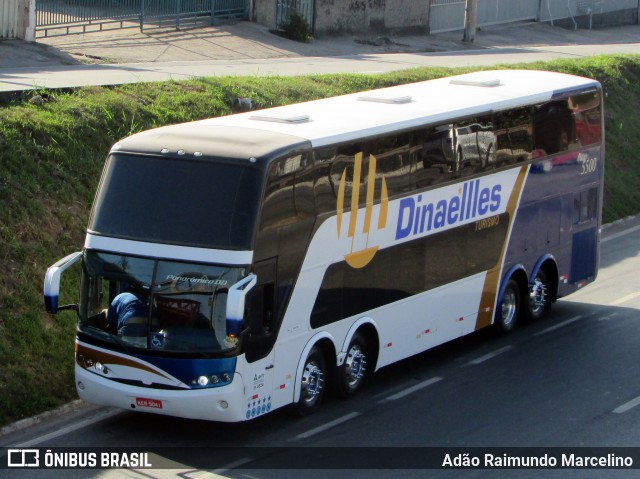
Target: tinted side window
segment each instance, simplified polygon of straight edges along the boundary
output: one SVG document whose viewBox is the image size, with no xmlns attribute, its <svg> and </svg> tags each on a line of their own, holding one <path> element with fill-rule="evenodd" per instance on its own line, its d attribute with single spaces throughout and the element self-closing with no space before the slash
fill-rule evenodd
<svg viewBox="0 0 640 479">
<path fill-rule="evenodd" d="M 500 112 L 497 112 L 494 116 L 495 133 L 497 146 L 496 151 L 496 162 L 498 166 L 506 165 L 518 162 L 527 161 L 531 159 L 533 143 L 532 133 L 531 110 L 529 107 Z"/>
<path fill-rule="evenodd" d="M 549 155 L 569 150 L 571 144 L 575 142 L 575 133 L 574 118 L 566 99 L 551 102 L 536 106 L 534 110 L 534 156 L 537 157 Z"/>
<path fill-rule="evenodd" d="M 304 173 L 307 169 L 308 155 L 304 154 L 298 154 L 275 162 L 270 165 L 267 175 L 267 182 L 265 191 L 261 222 L 261 228 L 267 228 L 286 225 L 302 217 L 314 214 L 312 187 L 312 179 L 306 177 Z"/>
<path fill-rule="evenodd" d="M 597 187 L 574 194 L 574 216 L 573 220 L 574 224 L 580 224 L 595 219 L 597 214 L 597 194 L 598 192 Z"/>
<path fill-rule="evenodd" d="M 453 124 L 445 124 L 438 126 L 420 129 L 414 132 L 414 146 L 416 157 L 416 161 L 414 174 L 415 182 L 417 188 L 422 188 L 453 179 L 453 175 L 456 173 L 455 166 L 455 158 L 453 144 Z"/>
<path fill-rule="evenodd" d="M 461 173 L 461 176 L 467 176 L 484 170 L 490 167 L 495 167 L 496 157 L 496 136 L 494 132 L 493 120 L 491 116 L 483 116 L 459 121 L 455 123 L 454 135 L 455 161 L 455 169 Z"/>
<path fill-rule="evenodd" d="M 344 174 L 344 196 L 345 204 L 351 204 L 352 198 L 353 188 L 357 188 L 360 193 L 360 184 L 362 177 L 362 162 L 358 168 L 356 168 L 356 155 L 362 152 L 361 144 L 348 144 L 337 147 L 333 163 L 330 172 L 330 180 L 334 193 L 337 197 L 341 182 Z"/>
<path fill-rule="evenodd" d="M 338 185 L 340 178 L 336 184 L 332 173 L 337 151 L 336 147 L 325 147 L 314 151 L 314 170 L 315 174 L 314 195 L 317 213 L 321 215 L 335 210 Z"/>
<path fill-rule="evenodd" d="M 574 115 L 576 139 L 580 146 L 584 146 L 600 142 L 602 135 L 602 112 L 600 94 L 596 92 L 573 96 L 569 100 L 569 106 Z"/>
<path fill-rule="evenodd" d="M 366 146 L 365 156 L 369 162 L 367 179 L 373 176 L 375 180 L 374 194 L 374 198 L 380 198 L 380 193 L 382 182 L 381 178 L 384 177 L 389 196 L 394 196 L 411 190 L 411 173 L 412 169 L 411 146 L 411 134 L 407 133 L 396 134 L 371 141 Z M 375 156 L 375 168 L 372 169 L 372 161 L 370 155 Z"/>
</svg>

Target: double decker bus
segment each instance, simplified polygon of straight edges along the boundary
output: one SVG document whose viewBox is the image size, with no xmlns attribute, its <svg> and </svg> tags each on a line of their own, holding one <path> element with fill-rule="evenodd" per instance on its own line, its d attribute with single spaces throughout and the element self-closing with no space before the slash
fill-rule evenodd
<svg viewBox="0 0 640 479">
<path fill-rule="evenodd" d="M 109 152 L 90 217 L 84 248 L 55 263 L 45 274 L 44 293 L 47 311 L 76 310 L 75 379 L 79 397 L 92 403 L 158 414 L 228 422 L 250 420 L 289 404 L 303 415 L 317 410 L 328 388 L 345 397 L 355 394 L 376 370 L 487 326 L 507 334 L 519 322 L 533 322 L 547 313 L 553 302 L 592 282 L 597 274 L 604 170 L 603 93 L 598 81 L 549 71 L 485 71 L 154 129 L 120 140 Z M 78 304 L 58 306 L 61 273 L 78 261 L 82 266 Z"/>
</svg>

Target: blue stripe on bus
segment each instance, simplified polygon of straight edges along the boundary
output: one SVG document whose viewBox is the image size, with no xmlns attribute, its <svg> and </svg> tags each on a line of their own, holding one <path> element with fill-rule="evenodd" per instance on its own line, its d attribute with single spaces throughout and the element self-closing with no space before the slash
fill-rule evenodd
<svg viewBox="0 0 640 479">
<path fill-rule="evenodd" d="M 135 354 L 136 358 L 149 363 L 161 369 L 167 373 L 173 376 L 192 388 L 216 387 L 226 385 L 233 381 L 237 361 L 237 357 L 227 358 L 218 358 L 198 359 L 167 357 L 160 357 Z M 209 383 L 204 386 L 192 383 L 202 376 L 208 377 Z M 211 384 L 211 375 L 217 375 L 221 382 L 215 384 Z M 229 374 L 231 381 L 223 381 L 222 374 Z"/>
</svg>

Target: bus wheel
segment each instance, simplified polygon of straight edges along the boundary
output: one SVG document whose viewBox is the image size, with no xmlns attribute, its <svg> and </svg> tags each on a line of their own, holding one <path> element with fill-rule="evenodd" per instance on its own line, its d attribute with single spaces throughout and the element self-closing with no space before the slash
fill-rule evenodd
<svg viewBox="0 0 640 479">
<path fill-rule="evenodd" d="M 520 290 L 517 282 L 513 279 L 509 279 L 505 287 L 499 307 L 496 312 L 495 325 L 499 334 L 506 334 L 513 330 L 516 324 L 517 319 L 519 315 L 521 304 Z"/>
<path fill-rule="evenodd" d="M 544 316 L 549 310 L 551 306 L 551 300 L 549 292 L 549 288 L 547 278 L 545 272 L 541 268 L 536 275 L 533 282 L 529 287 L 529 299 L 527 319 L 528 322 L 533 322 L 538 320 Z"/>
<path fill-rule="evenodd" d="M 326 369 L 324 356 L 318 348 L 314 347 L 310 352 L 305 362 L 302 374 L 300 398 L 296 404 L 296 409 L 299 414 L 305 416 L 314 412 L 319 406 L 322 400 L 325 389 L 325 379 Z"/>
<path fill-rule="evenodd" d="M 340 397 L 350 397 L 360 390 L 367 377 L 367 345 L 365 339 L 360 333 L 356 333 L 353 337 L 349 345 L 344 363 L 338 370 L 338 383 L 337 392 Z"/>
</svg>

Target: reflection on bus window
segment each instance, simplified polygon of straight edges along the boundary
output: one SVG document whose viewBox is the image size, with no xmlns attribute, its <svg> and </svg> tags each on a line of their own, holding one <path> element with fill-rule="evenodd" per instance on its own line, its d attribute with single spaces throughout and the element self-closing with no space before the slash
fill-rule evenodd
<svg viewBox="0 0 640 479">
<path fill-rule="evenodd" d="M 560 100 L 551 102 L 535 107 L 534 116 L 534 135 L 535 149 L 539 151 L 536 156 L 544 156 L 566 151 L 575 140 L 575 130 L 573 120 L 573 116 L 569 108 L 566 100 Z"/>
<path fill-rule="evenodd" d="M 410 190 L 411 186 L 410 179 L 412 164 L 412 159 L 410 155 L 411 143 L 411 134 L 402 134 L 387 136 L 368 143 L 365 153 L 370 162 L 369 153 L 376 158 L 375 171 L 375 189 L 374 198 L 380 198 L 380 190 L 382 183 L 381 179 L 384 177 L 389 195 L 393 196 Z M 368 172 L 371 165 L 369 165 L 366 171 Z"/>
<path fill-rule="evenodd" d="M 446 180 L 452 176 L 456 171 L 455 165 L 453 143 L 453 124 L 446 124 L 421 130 L 416 132 L 415 142 L 417 150 L 417 156 L 415 178 L 416 187 L 426 187 Z"/>
<path fill-rule="evenodd" d="M 569 107 L 574 115 L 576 137 L 581 146 L 585 146 L 597 143 L 601 140 L 602 131 L 601 130 L 601 108 L 599 95 L 595 92 L 586 94 L 578 95 L 569 98 Z"/>
<path fill-rule="evenodd" d="M 474 170 L 482 170 L 495 166 L 496 158 L 496 138 L 491 117 L 487 116 L 459 121 L 455 125 L 455 171 L 467 170 L 465 174 L 474 172 Z"/>
<path fill-rule="evenodd" d="M 494 117 L 496 138 L 497 142 L 496 159 L 496 163 L 501 166 L 530 160 L 532 153 L 532 135 L 531 112 L 530 108 L 519 108 L 515 109 L 496 113 Z"/>
</svg>

